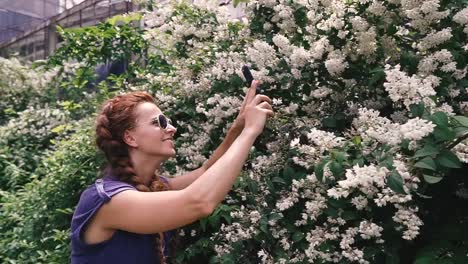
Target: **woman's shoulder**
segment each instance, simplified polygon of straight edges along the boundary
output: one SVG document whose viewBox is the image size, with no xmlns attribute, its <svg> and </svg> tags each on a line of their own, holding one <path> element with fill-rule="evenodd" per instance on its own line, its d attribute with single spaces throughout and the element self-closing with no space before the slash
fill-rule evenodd
<svg viewBox="0 0 468 264">
<path fill-rule="evenodd" d="M 77 207 L 83 206 L 87 208 L 97 206 L 102 203 L 108 202 L 113 196 L 123 191 L 128 190 L 136 190 L 136 188 L 130 184 L 116 179 L 111 177 L 105 177 L 96 180 L 93 184 L 89 185 L 82 193 Z"/>
<path fill-rule="evenodd" d="M 132 185 L 126 182 L 124 182 L 113 177 L 104 177 L 104 178 L 96 180 L 95 184 L 96 190 L 101 197 L 104 198 L 110 198 L 124 190 L 136 190 L 136 188 Z"/>
<path fill-rule="evenodd" d="M 80 225 L 80 222 L 87 221 L 88 217 L 94 215 L 96 212 L 103 204 L 108 202 L 114 196 L 119 193 L 123 191 L 130 190 L 136 190 L 136 188 L 128 183 L 111 178 L 105 177 L 96 180 L 93 184 L 89 185 L 82 193 L 74 213 L 73 221 L 72 222 L 72 228 L 75 224 Z"/>
</svg>

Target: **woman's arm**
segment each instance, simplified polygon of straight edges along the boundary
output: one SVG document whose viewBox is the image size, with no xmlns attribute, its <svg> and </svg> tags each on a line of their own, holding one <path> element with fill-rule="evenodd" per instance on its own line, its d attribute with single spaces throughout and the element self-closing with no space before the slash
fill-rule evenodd
<svg viewBox="0 0 468 264">
<path fill-rule="evenodd" d="M 242 127 L 241 127 L 234 122 L 223 141 L 214 152 L 210 158 L 199 168 L 177 177 L 172 178 L 168 178 L 169 184 L 171 190 L 182 190 L 188 186 L 198 178 L 212 166 L 229 148 L 242 131 Z"/>
<path fill-rule="evenodd" d="M 116 195 L 107 203 L 102 206 L 96 215 L 94 223 L 99 230 L 121 230 L 143 234 L 150 234 L 167 231 L 193 222 L 212 213 L 218 203 L 222 201 L 231 188 L 248 156 L 249 151 L 258 134 L 244 130 L 221 158 L 187 188 L 177 191 L 152 192 L 124 191 Z"/>
</svg>

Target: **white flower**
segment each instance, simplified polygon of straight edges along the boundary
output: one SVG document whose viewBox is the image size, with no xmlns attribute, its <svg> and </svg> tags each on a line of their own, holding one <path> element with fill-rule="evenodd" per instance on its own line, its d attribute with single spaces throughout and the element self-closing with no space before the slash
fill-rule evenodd
<svg viewBox="0 0 468 264">
<path fill-rule="evenodd" d="M 327 60 L 326 59 L 325 66 L 326 68 L 330 74 L 330 75 L 334 76 L 338 76 L 345 70 L 348 65 L 348 64 L 344 59 L 343 57 L 337 57 L 335 58 L 331 58 Z"/>
<path fill-rule="evenodd" d="M 398 65 L 393 69 L 389 69 L 385 70 L 386 77 L 386 81 L 384 84 L 385 89 L 389 94 L 390 98 L 395 102 L 402 101 L 405 106 L 409 107 L 410 104 L 419 103 L 423 99 L 427 97 L 432 96 L 436 94 L 434 88 L 438 86 L 441 78 L 431 75 L 424 78 L 419 77 L 414 75 L 410 77 L 404 72 L 400 71 L 400 66 Z"/>
<path fill-rule="evenodd" d="M 292 140 L 290 144 L 290 148 L 291 146 L 292 148 L 298 145 L 300 141 L 300 138 L 296 138 Z"/>
<path fill-rule="evenodd" d="M 272 101 L 273 105 L 278 106 L 283 104 L 281 103 L 283 103 L 281 98 L 273 98 Z"/>
<path fill-rule="evenodd" d="M 444 43 L 450 39 L 452 37 L 451 28 L 446 28 L 436 32 L 434 32 L 429 34 L 421 40 L 419 44 L 417 46 L 419 50 L 424 51 L 425 51 L 432 48 Z"/>
<path fill-rule="evenodd" d="M 359 229 L 359 233 L 361 233 L 361 237 L 364 239 L 366 239 L 377 238 L 381 236 L 381 232 L 383 231 L 383 228 L 371 222 L 367 221 L 362 221 L 360 224 Z"/>
<path fill-rule="evenodd" d="M 419 140 L 426 136 L 432 132 L 436 125 L 434 124 L 430 121 L 421 119 L 417 116 L 416 118 L 408 120 L 409 121 L 400 126 L 400 134 L 401 132 L 403 138 L 411 140 Z"/>
<path fill-rule="evenodd" d="M 293 206 L 296 201 L 297 203 L 297 198 L 296 198 L 292 196 L 288 197 L 284 197 L 278 201 L 277 200 L 276 207 L 279 211 L 283 211 L 287 209 L 288 209 Z"/>
<path fill-rule="evenodd" d="M 252 224 L 255 224 L 259 222 L 257 221 L 259 221 L 261 217 L 260 213 L 256 210 L 253 211 L 251 211 L 249 215 L 250 219 L 250 222 L 251 220 Z"/>
<path fill-rule="evenodd" d="M 257 254 L 259 258 L 260 258 L 262 263 L 266 263 L 268 258 L 269 258 L 269 254 L 263 249 L 261 249 Z"/>
<path fill-rule="evenodd" d="M 279 49 L 279 50 L 282 54 L 289 55 L 291 52 L 292 47 L 291 46 L 289 40 L 284 36 L 280 34 L 278 34 L 273 37 L 273 42 Z"/>
<path fill-rule="evenodd" d="M 375 191 L 375 187 L 379 187 L 381 188 L 385 187 L 387 173 L 390 171 L 384 167 L 377 167 L 373 165 L 366 166 L 360 167 L 356 165 L 351 169 L 346 169 L 346 179 L 337 182 L 339 186 L 345 189 L 355 188 L 359 188 L 363 193 L 372 193 Z"/>
<path fill-rule="evenodd" d="M 352 198 L 351 202 L 358 210 L 362 210 L 366 208 L 368 204 L 368 202 L 367 198 L 361 195 Z"/>
<path fill-rule="evenodd" d="M 290 57 L 291 61 L 291 66 L 295 68 L 300 67 L 302 67 L 308 63 L 312 56 L 311 53 L 306 50 L 302 47 L 295 47 Z"/>
<path fill-rule="evenodd" d="M 377 16 L 379 16 L 383 15 L 386 10 L 386 8 L 381 1 L 377 0 L 374 0 L 370 6 L 368 7 L 367 11 Z"/>
<path fill-rule="evenodd" d="M 310 96 L 318 99 L 321 98 L 323 98 L 327 96 L 333 92 L 333 90 L 329 88 L 325 87 L 321 87 L 319 88 L 311 91 L 311 92 Z"/>
<path fill-rule="evenodd" d="M 453 16 L 453 21 L 454 21 L 459 24 L 463 25 L 468 24 L 468 6 L 457 13 Z"/>
<path fill-rule="evenodd" d="M 424 224 L 423 223 L 420 218 L 416 215 L 418 208 L 405 208 L 401 206 L 396 206 L 398 210 L 393 217 L 393 219 L 396 223 L 400 223 L 406 227 L 406 229 L 403 233 L 403 239 L 409 240 L 413 240 L 419 233 L 420 226 Z"/>
<path fill-rule="evenodd" d="M 278 61 L 274 48 L 267 43 L 263 41 L 258 40 L 254 40 L 253 46 L 248 48 L 246 54 L 248 58 L 254 62 L 260 68 L 270 67 L 274 67 Z"/>
<path fill-rule="evenodd" d="M 307 135 L 307 138 L 317 146 L 319 147 L 321 152 L 328 151 L 326 150 L 330 150 L 333 148 L 342 146 L 344 143 L 343 138 L 339 137 L 336 137 L 333 133 L 319 130 L 313 127 Z"/>
</svg>

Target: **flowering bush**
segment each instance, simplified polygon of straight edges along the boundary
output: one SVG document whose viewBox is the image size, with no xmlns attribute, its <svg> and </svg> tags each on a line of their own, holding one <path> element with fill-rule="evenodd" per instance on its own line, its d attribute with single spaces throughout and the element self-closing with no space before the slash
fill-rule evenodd
<svg viewBox="0 0 468 264">
<path fill-rule="evenodd" d="M 463 210 L 468 196 L 466 176 L 468 158 L 467 47 L 468 21 L 466 4 L 462 1 L 377 0 L 369 1 L 289 1 L 263 0 L 248 2 L 243 20 L 231 19 L 227 10 L 216 3 L 194 1 L 192 5 L 182 2 L 150 8 L 143 15 L 144 31 L 126 29 L 122 36 L 116 24 L 76 32 L 50 62 L 55 66 L 82 53 L 81 67 L 85 73 L 97 63 L 120 56 L 129 41 L 138 55 L 146 54 L 141 62 L 132 65 L 124 76 L 112 84 L 112 92 L 85 93 L 90 106 L 72 117 L 79 119 L 92 112 L 101 99 L 121 90 L 145 90 L 153 93 L 164 112 L 175 120 L 178 131 L 176 142 L 178 157 L 165 163 L 167 175 L 177 175 L 201 165 L 219 143 L 236 114 L 245 93 L 241 68 L 244 63 L 252 66 L 254 76 L 263 82 L 262 89 L 273 101 L 276 114 L 252 148 L 248 162 L 230 194 L 211 216 L 181 230 L 182 247 L 175 261 L 181 263 L 441 263 L 467 263 L 467 213 Z M 88 139 L 80 132 L 68 141 L 59 142 L 51 160 L 44 156 L 36 174 L 45 176 L 27 185 L 19 197 L 4 192 L 1 201 L 7 205 L 0 215 L 5 220 L 0 245 L 9 261 L 34 255 L 34 262 L 55 262 L 66 259 L 66 225 L 58 221 L 71 216 L 71 204 L 52 194 L 71 192 L 76 200 L 77 188 L 82 188 L 96 176 L 88 170 L 97 169 Z M 59 213 L 36 215 L 31 208 L 35 202 L 46 208 L 61 208 Z M 91 76 L 87 74 L 67 75 L 82 89 Z M 35 242 L 39 235 L 51 242 L 43 247 Z M 81 104 L 77 97 L 65 98 L 71 105 Z M 78 160 L 62 163 L 62 158 L 69 159 L 76 151 Z M 27 237 L 21 245 L 7 246 L 22 237 Z M 92 35 L 104 33 L 102 51 L 98 48 L 101 38 Z M 29 206 L 14 212 L 21 203 Z M 82 45 L 91 38 L 93 45 Z M 34 190 L 36 185 L 49 191 Z"/>
<path fill-rule="evenodd" d="M 239 105 L 242 83 L 240 65 L 251 64 L 254 75 L 263 82 L 264 93 L 273 98 L 277 114 L 252 150 L 249 164 L 224 205 L 219 207 L 213 215 L 182 232 L 192 244 L 177 259 L 182 263 L 216 256 L 212 261 L 226 263 L 276 263 L 345 262 L 370 263 L 426 258 L 430 249 L 414 252 L 429 236 L 417 240 L 425 221 L 437 223 L 426 200 L 445 184 L 453 185 L 448 190 L 460 198 L 466 197 L 466 181 L 459 178 L 466 171 L 467 133 L 467 81 L 466 9 L 461 2 L 444 3 L 439 1 L 252 1 L 246 7 L 246 23 L 230 21 L 224 10 L 206 3 L 184 4 L 157 7 L 143 17 L 148 28 L 145 37 L 150 44 L 150 55 L 171 66 L 169 70 L 160 72 L 147 71 L 140 74 L 145 84 L 134 84 L 134 89 L 166 91 L 163 108 L 179 117 L 182 132 L 178 140 L 180 158 L 172 167 L 175 174 L 200 165 L 223 133 L 219 128 L 228 126 Z M 465 242 L 459 242 L 448 249 L 457 252 L 452 258 L 466 258 Z"/>
<path fill-rule="evenodd" d="M 0 57 L 0 89 L 2 96 L 2 100 L 0 103 L 0 124 L 3 125 L 8 119 L 17 115 L 17 112 L 24 110 L 30 105 L 35 103 L 35 100 L 46 85 L 55 75 L 54 69 L 43 74 L 37 74 L 37 71 L 33 70 L 29 67 L 21 63 L 18 59 L 14 58 L 8 60 Z"/>
<path fill-rule="evenodd" d="M 11 119 L 6 125 L 0 128 L 0 150 L 2 154 L 2 158 L 0 161 L 0 173 L 4 176 L 0 179 L 7 182 L 1 185 L 2 189 L 19 187 L 29 180 L 28 172 L 33 172 L 36 166 L 48 145 L 50 145 L 50 140 L 55 137 L 57 133 L 56 129 L 65 125 L 66 119 L 66 113 L 57 109 L 41 108 L 37 109 L 31 107 L 19 113 L 19 117 Z"/>
</svg>

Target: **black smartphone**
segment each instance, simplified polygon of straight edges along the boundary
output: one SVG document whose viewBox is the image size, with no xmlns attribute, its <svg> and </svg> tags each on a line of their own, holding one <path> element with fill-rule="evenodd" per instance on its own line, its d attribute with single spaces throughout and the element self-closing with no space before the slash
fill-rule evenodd
<svg viewBox="0 0 468 264">
<path fill-rule="evenodd" d="M 247 87 L 251 87 L 251 85 L 254 79 L 248 66 L 244 65 L 242 68 L 242 72 L 246 80 L 247 86 Z M 261 92 L 261 90 L 259 86 L 257 86 L 256 90 L 256 94 L 262 93 Z"/>
</svg>

